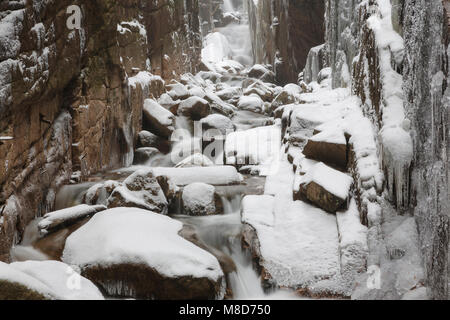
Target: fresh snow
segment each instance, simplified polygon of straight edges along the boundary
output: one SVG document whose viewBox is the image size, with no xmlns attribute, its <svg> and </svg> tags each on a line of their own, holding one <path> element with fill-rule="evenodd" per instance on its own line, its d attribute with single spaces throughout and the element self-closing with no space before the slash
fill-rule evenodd
<svg viewBox="0 0 450 320">
<path fill-rule="evenodd" d="M 54 294 L 60 299 L 69 300 L 102 300 L 104 299 L 99 289 L 89 280 L 81 276 L 73 269 L 68 265 L 64 263 L 56 261 L 27 261 L 25 262 L 16 262 L 9 265 L 13 268 L 25 274 L 38 280 L 51 289 Z"/>
<path fill-rule="evenodd" d="M 215 201 L 215 187 L 211 185 L 205 183 L 197 182 L 198 183 L 193 183 L 186 186 L 183 189 L 182 195 L 183 207 L 188 209 L 189 212 L 193 214 L 198 213 L 212 214 L 216 212 Z"/>
<path fill-rule="evenodd" d="M 76 206 L 48 213 L 44 215 L 43 219 L 39 222 L 38 227 L 40 231 L 45 233 L 47 229 L 52 228 L 69 221 L 73 221 L 106 209 L 106 207 L 102 205 L 91 206 L 86 204 L 82 204 Z"/>
<path fill-rule="evenodd" d="M 71 265 L 77 265 L 82 269 L 94 266 L 104 266 L 129 263 L 144 264 L 154 269 L 164 276 L 171 277 L 191 276 L 197 278 L 206 277 L 215 281 L 222 277 L 223 273 L 217 260 L 214 256 L 181 237 L 178 233 L 182 228 L 182 223 L 165 216 L 149 211 L 133 208 L 115 208 L 97 214 L 85 225 L 73 233 L 67 238 L 62 260 Z"/>
<path fill-rule="evenodd" d="M 319 185 L 329 192 L 338 197 L 344 200 L 348 198 L 353 179 L 348 175 L 332 168 L 321 162 L 310 169 L 304 177 L 303 182 L 308 183 L 313 182 Z"/>
<path fill-rule="evenodd" d="M 325 278 L 330 278 L 339 273 L 339 244 L 336 217 L 301 201 L 292 201 L 292 186 L 294 175 L 290 164 L 285 159 L 281 165 L 278 172 L 274 173 L 267 178 L 265 196 L 248 196 L 244 198 L 242 215 L 244 222 L 250 225 L 256 230 L 260 244 L 260 248 L 262 259 L 261 263 L 271 276 L 277 285 L 292 287 L 305 287 Z"/>
<path fill-rule="evenodd" d="M 168 110 L 163 107 L 153 99 L 146 99 L 144 103 L 144 109 L 162 125 L 167 126 L 169 127 L 173 125 L 173 123 L 174 115 Z"/>
<path fill-rule="evenodd" d="M 241 175 L 237 171 L 235 167 L 231 166 L 211 166 L 207 167 L 178 168 L 160 167 L 153 168 L 156 176 L 164 175 L 169 177 L 175 184 L 183 186 L 196 182 L 201 182 L 216 185 L 222 185 L 239 184 L 243 179 Z"/>
</svg>

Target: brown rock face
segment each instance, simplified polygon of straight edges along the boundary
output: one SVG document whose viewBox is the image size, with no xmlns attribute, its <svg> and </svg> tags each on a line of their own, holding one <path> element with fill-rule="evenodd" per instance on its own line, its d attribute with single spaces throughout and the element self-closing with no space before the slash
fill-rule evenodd
<svg viewBox="0 0 450 320">
<path fill-rule="evenodd" d="M 15 232 L 20 234 L 31 219 L 53 209 L 55 190 L 69 180 L 72 171 L 81 171 L 82 176 L 131 163 L 138 133 L 141 129 L 143 100 L 152 96 L 158 98 L 165 90 L 162 81 L 133 77 L 143 70 L 166 77 L 196 71 L 201 46 L 197 16 L 199 3 L 195 0 L 181 1 L 108 0 L 52 1 L 44 4 L 36 0 L 17 2 L 5 1 L 0 4 L 0 29 L 9 31 L 0 36 L 0 230 L 0 260 L 8 260 Z M 68 7 L 75 4 L 82 9 L 81 29 L 70 30 L 65 23 L 70 16 L 66 12 Z"/>
<path fill-rule="evenodd" d="M 288 0 L 282 1 L 260 0 L 256 7 L 253 0 L 247 0 L 252 38 L 253 53 L 256 63 L 266 63 L 273 64 L 276 75 L 276 79 L 279 83 L 283 84 L 291 82 L 297 82 L 298 75 L 305 66 L 309 50 L 314 47 L 324 42 L 324 2 L 315 0 Z"/>
<path fill-rule="evenodd" d="M 24 285 L 17 283 L 0 280 L 0 298 L 2 301 L 5 300 L 49 300 L 45 296 L 38 292 L 28 288 Z"/>
<path fill-rule="evenodd" d="M 331 213 L 336 213 L 340 209 L 341 209 L 345 206 L 347 199 L 342 199 L 333 194 L 329 192 L 321 186 L 313 182 L 308 183 L 300 185 L 300 191 L 298 195 L 294 195 L 295 200 L 302 200 L 311 202 L 315 204 L 319 207 Z"/>
<path fill-rule="evenodd" d="M 163 276 L 153 269 L 147 266 L 134 264 L 121 264 L 119 265 L 92 267 L 87 268 L 82 271 L 82 275 L 92 281 L 109 295 L 119 297 L 131 297 L 139 299 L 174 300 L 204 300 L 215 299 L 220 289 L 220 282 L 214 282 L 207 278 L 194 278 L 186 276 L 177 278 L 168 278 Z M 111 286 L 112 283 L 120 283 L 123 285 Z"/>
<path fill-rule="evenodd" d="M 347 164 L 347 144 L 340 144 L 332 143 L 324 141 L 319 141 L 309 140 L 304 148 L 303 153 L 306 157 L 311 159 L 323 162 L 331 166 L 337 167 L 339 169 L 345 171 Z"/>
</svg>

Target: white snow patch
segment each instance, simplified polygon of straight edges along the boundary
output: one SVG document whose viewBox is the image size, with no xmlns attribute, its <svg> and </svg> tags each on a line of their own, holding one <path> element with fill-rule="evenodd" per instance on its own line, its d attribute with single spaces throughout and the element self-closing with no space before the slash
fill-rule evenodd
<svg viewBox="0 0 450 320">
<path fill-rule="evenodd" d="M 133 208 L 115 208 L 97 214 L 86 224 L 68 237 L 62 259 L 72 265 L 78 265 L 81 269 L 93 266 L 106 266 L 127 263 L 144 264 L 156 270 L 161 274 L 168 277 L 192 276 L 197 278 L 206 277 L 215 281 L 222 277 L 223 273 L 217 260 L 214 256 L 181 237 L 178 233 L 182 228 L 182 223 L 165 216 L 149 211 Z"/>
</svg>

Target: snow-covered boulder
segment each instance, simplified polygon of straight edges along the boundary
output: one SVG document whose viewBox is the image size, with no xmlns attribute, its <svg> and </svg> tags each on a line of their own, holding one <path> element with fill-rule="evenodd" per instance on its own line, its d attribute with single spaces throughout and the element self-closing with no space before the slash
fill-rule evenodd
<svg viewBox="0 0 450 320">
<path fill-rule="evenodd" d="M 165 216 L 137 208 L 114 208 L 95 216 L 85 225 L 70 236 L 67 240 L 63 256 L 63 261 L 69 264 L 78 266 L 82 274 L 96 284 L 110 296 L 144 299 L 207 299 L 224 298 L 224 276 L 218 261 L 214 256 L 181 237 L 179 233 L 183 227 L 182 223 Z"/>
<path fill-rule="evenodd" d="M 106 209 L 105 205 L 91 205 L 82 204 L 76 206 L 52 212 L 45 214 L 42 220 L 38 224 L 38 228 L 40 233 L 44 235 L 50 233 L 68 226 L 77 222 L 78 221 L 91 216 L 97 213 Z"/>
<path fill-rule="evenodd" d="M 190 87 L 189 92 L 190 96 L 195 97 L 193 96 L 198 97 L 204 99 L 206 95 L 205 91 L 201 88 L 201 87 L 193 85 L 195 86 L 191 86 L 191 89 Z"/>
<path fill-rule="evenodd" d="M 223 206 L 220 198 L 215 191 L 215 187 L 211 185 L 204 183 L 199 182 L 190 184 L 184 187 L 182 194 L 183 212 L 188 215 L 195 216 L 200 216 L 218 214 L 223 214 Z"/>
<path fill-rule="evenodd" d="M 257 113 L 262 113 L 264 110 L 264 101 L 256 94 L 252 94 L 248 96 L 242 96 L 239 100 L 237 107 L 241 110 L 251 111 Z"/>
<path fill-rule="evenodd" d="M 166 88 L 168 92 L 168 94 L 174 101 L 178 100 L 182 100 L 186 99 L 190 96 L 189 91 L 186 86 L 176 81 L 172 81 L 170 84 L 166 85 Z"/>
<path fill-rule="evenodd" d="M 125 179 L 122 185 L 115 188 L 108 200 L 108 208 L 125 207 L 135 207 L 153 211 L 158 213 L 167 214 L 168 208 L 168 203 L 163 191 L 158 182 L 156 177 L 151 169 L 140 169 L 135 172 Z"/>
<path fill-rule="evenodd" d="M 212 114 L 207 117 L 201 120 L 201 126 L 203 135 L 203 139 L 206 140 L 211 141 L 211 139 L 219 136 L 223 139 L 230 133 L 235 131 L 235 127 L 232 121 L 228 117 L 218 114 Z"/>
<path fill-rule="evenodd" d="M 148 131 L 142 130 L 144 131 L 139 132 L 138 137 L 138 147 L 151 148 L 156 148 L 163 153 L 168 153 L 170 150 L 170 143 L 169 141 L 158 136 Z"/>
<path fill-rule="evenodd" d="M 353 179 L 348 175 L 332 168 L 322 163 L 319 163 L 314 166 L 302 177 L 302 181 L 300 185 L 299 195 L 296 197 L 296 200 L 304 200 L 309 201 L 321 208 L 331 213 L 335 213 L 340 209 L 345 208 L 349 197 L 350 189 L 353 183 Z"/>
<path fill-rule="evenodd" d="M 163 107 L 153 99 L 146 99 L 144 103 L 143 112 L 143 117 L 144 119 L 143 124 L 144 128 L 145 128 L 159 136 L 166 138 L 170 137 L 174 129 L 174 124 L 175 116 L 168 110 Z"/>
<path fill-rule="evenodd" d="M 207 91 L 205 98 L 210 104 L 212 111 L 216 112 L 229 117 L 233 116 L 236 110 L 236 107 L 229 103 L 224 102 L 221 98 L 218 97 L 215 93 L 211 91 Z"/>
<path fill-rule="evenodd" d="M 0 262 L 0 300 L 53 300 L 58 298 L 56 294 L 47 286 L 40 281 L 14 268 L 6 263 Z"/>
<path fill-rule="evenodd" d="M 292 104 L 296 102 L 295 96 L 290 93 L 289 91 L 285 90 L 284 90 L 279 94 L 278 94 L 272 102 L 271 107 L 271 111 L 273 112 L 278 108 L 284 105 L 287 105 Z"/>
<path fill-rule="evenodd" d="M 347 167 L 347 140 L 343 131 L 338 129 L 336 130 L 327 130 L 319 133 L 310 138 L 304 148 L 303 153 L 308 158 L 323 162 L 329 165 L 334 166 L 345 171 Z"/>
<path fill-rule="evenodd" d="M 268 102 L 273 100 L 274 96 L 274 90 L 265 83 L 261 81 L 257 80 L 259 81 L 255 81 L 246 88 L 243 93 L 245 95 L 250 95 L 254 94 L 259 96 L 262 100 Z"/>
<path fill-rule="evenodd" d="M 98 288 L 89 280 L 79 275 L 70 266 L 58 261 L 28 261 L 24 262 L 16 262 L 8 265 L 0 261 L 0 300 L 103 300 L 104 298 Z"/>
<path fill-rule="evenodd" d="M 252 66 L 249 71 L 248 74 L 249 77 L 259 79 L 265 82 L 274 82 L 275 76 L 275 74 L 265 66 L 259 64 L 255 64 L 257 65 Z"/>
<path fill-rule="evenodd" d="M 165 93 L 158 99 L 158 103 L 166 109 L 170 111 L 174 114 L 176 114 L 176 110 L 177 110 L 179 105 L 181 102 L 181 100 L 173 100 L 171 96 L 169 94 Z"/>
<path fill-rule="evenodd" d="M 83 202 L 89 205 L 107 205 L 107 200 L 115 188 L 121 185 L 121 183 L 113 180 L 109 180 L 104 182 L 100 183 L 94 185 L 88 189 L 83 197 Z"/>
<path fill-rule="evenodd" d="M 211 108 L 209 102 L 206 100 L 196 96 L 193 96 L 181 102 L 176 113 L 180 116 L 186 116 L 192 120 L 197 121 L 207 116 L 211 113 Z"/>
<path fill-rule="evenodd" d="M 239 98 L 243 93 L 242 88 L 236 87 L 226 87 L 228 88 L 224 88 L 216 92 L 216 95 L 221 99 L 227 101 L 231 101 L 238 100 Z"/>
<path fill-rule="evenodd" d="M 158 149 L 153 147 L 143 147 L 135 150 L 133 164 L 144 164 L 151 159 L 151 158 L 160 153 Z"/>
<path fill-rule="evenodd" d="M 168 176 L 173 182 L 179 186 L 187 185 L 196 182 L 201 182 L 216 185 L 232 185 L 241 183 L 243 179 L 241 175 L 237 171 L 235 167 L 231 166 L 213 166 L 209 167 L 176 168 L 167 168 L 161 167 L 153 168 L 154 173 L 158 176 L 163 175 Z"/>
</svg>

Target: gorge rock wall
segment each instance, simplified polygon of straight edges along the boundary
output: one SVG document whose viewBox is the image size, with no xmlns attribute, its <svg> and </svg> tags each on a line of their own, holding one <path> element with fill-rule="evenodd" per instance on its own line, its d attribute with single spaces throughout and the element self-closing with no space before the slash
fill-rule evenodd
<svg viewBox="0 0 450 320">
<path fill-rule="evenodd" d="M 252 40 L 253 55 L 256 63 L 265 64 L 273 64 L 276 75 L 276 79 L 280 84 L 293 83 L 297 82 L 299 74 L 305 66 L 308 53 L 311 48 L 323 43 L 324 29 L 324 2 L 313 0 L 282 0 L 278 1 L 270 0 L 247 0 Z"/>
<path fill-rule="evenodd" d="M 403 7 L 403 21 L 402 26 L 405 42 L 405 59 L 403 63 L 403 71 L 405 102 L 405 107 L 408 118 L 411 122 L 414 151 L 411 179 L 411 203 L 418 226 L 423 250 L 424 264 L 429 284 L 432 289 L 431 297 L 437 299 L 448 299 L 448 285 L 449 221 L 450 209 L 448 184 L 449 180 L 449 115 L 450 95 L 449 60 L 450 50 L 449 45 L 450 35 L 448 31 L 449 20 L 448 13 L 444 9 L 446 5 L 449 10 L 450 1 L 417 1 L 405 0 Z"/>
<path fill-rule="evenodd" d="M 145 98 L 160 95 L 164 88 L 163 78 L 175 78 L 184 72 L 195 72 L 200 59 L 201 41 L 199 28 L 197 0 L 175 1 L 112 0 L 108 1 L 92 0 L 65 1 L 47 0 L 43 1 L 9 1 L 0 3 L 0 260 L 8 260 L 10 246 L 18 242 L 25 227 L 31 219 L 53 209 L 56 188 L 68 182 L 74 170 L 79 178 L 103 170 L 131 164 L 137 135 L 141 128 L 142 106 Z M 73 21 L 75 11 L 67 11 L 72 4 L 81 9 L 81 28 L 73 28 L 67 21 Z"/>
<path fill-rule="evenodd" d="M 306 72 L 309 82 L 317 78 L 317 62 L 319 54 L 327 61 L 323 64 L 330 67 L 332 72 L 332 84 L 333 88 L 348 87 L 360 98 L 362 111 L 367 118 L 371 119 L 377 134 L 378 153 L 385 178 L 383 199 L 381 193 L 375 198 L 381 205 L 385 198 L 396 210 L 397 214 L 414 215 L 418 230 L 428 296 L 435 299 L 448 299 L 449 208 L 448 169 L 449 142 L 448 119 L 449 91 L 448 85 L 449 23 L 448 13 L 449 1 L 377 0 L 326 0 L 325 21 L 326 28 L 324 49 L 316 48 L 311 53 Z M 370 210 L 362 197 L 358 197 L 362 220 L 372 227 Z M 381 224 L 369 232 L 373 239 L 382 239 L 385 232 Z M 355 190 L 362 194 L 365 190 Z"/>
</svg>

